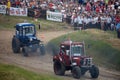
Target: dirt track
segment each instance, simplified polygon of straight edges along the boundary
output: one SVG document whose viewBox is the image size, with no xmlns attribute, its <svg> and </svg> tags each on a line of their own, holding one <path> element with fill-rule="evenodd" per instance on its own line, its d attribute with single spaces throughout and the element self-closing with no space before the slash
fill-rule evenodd
<svg viewBox="0 0 120 80">
<path fill-rule="evenodd" d="M 23 68 L 36 72 L 40 73 L 44 73 L 54 75 L 52 63 L 52 56 L 49 54 L 48 54 L 44 56 L 39 56 L 31 54 L 33 55 L 28 57 L 27 58 L 22 56 L 22 54 L 15 54 L 12 52 L 11 45 L 12 36 L 14 35 L 14 31 L 10 30 L 9 31 L 7 30 L 0 30 L 0 62 L 8 64 L 11 64 L 16 65 Z M 120 72 L 114 71 L 115 72 L 111 71 L 107 70 L 108 69 L 102 68 L 100 66 L 100 75 L 98 79 L 95 80 L 120 80 Z M 61 35 L 68 33 L 67 31 L 59 31 L 55 32 L 38 32 L 37 36 L 39 37 L 37 38 L 42 38 L 43 42 L 44 40 L 46 44 L 49 40 L 50 40 Z M 76 79 L 72 78 L 72 76 L 70 72 L 66 72 L 68 73 L 63 77 L 61 78 L 64 78 L 68 80 L 74 80 Z M 81 80 L 94 80 L 92 79 L 91 79 L 89 74 L 87 73 L 86 75 L 81 78 Z"/>
</svg>

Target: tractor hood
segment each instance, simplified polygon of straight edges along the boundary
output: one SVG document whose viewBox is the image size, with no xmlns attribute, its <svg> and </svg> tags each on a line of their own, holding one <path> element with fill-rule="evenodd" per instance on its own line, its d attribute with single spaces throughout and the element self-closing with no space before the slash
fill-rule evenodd
<svg viewBox="0 0 120 80">
<path fill-rule="evenodd" d="M 91 57 L 81 56 L 73 56 L 72 59 L 72 63 L 74 63 L 73 66 L 74 64 L 82 66 L 83 64 L 88 62 L 93 59 Z"/>
<path fill-rule="evenodd" d="M 39 44 L 40 40 L 38 40 L 35 36 L 31 35 L 27 36 L 24 36 L 23 43 L 27 45 Z"/>
<path fill-rule="evenodd" d="M 37 40 L 38 39 L 34 36 L 28 36 L 29 41 Z"/>
</svg>

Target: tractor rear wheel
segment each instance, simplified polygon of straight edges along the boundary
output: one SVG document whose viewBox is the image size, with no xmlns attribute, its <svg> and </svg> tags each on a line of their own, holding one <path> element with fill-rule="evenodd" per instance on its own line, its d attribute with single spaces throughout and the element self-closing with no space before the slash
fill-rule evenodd
<svg viewBox="0 0 120 80">
<path fill-rule="evenodd" d="M 12 49 L 14 53 L 19 53 L 20 51 L 20 41 L 16 38 L 14 37 L 12 40 Z"/>
<path fill-rule="evenodd" d="M 28 57 L 28 51 L 27 47 L 23 47 L 22 50 L 23 56 Z"/>
<path fill-rule="evenodd" d="M 57 75 L 61 75 L 62 77 L 65 73 L 65 66 L 61 63 L 59 61 L 55 61 L 54 64 L 54 73 Z"/>
<path fill-rule="evenodd" d="M 90 70 L 90 74 L 92 78 L 98 78 L 99 74 L 99 70 L 98 67 L 97 67 L 93 65 Z"/>
<path fill-rule="evenodd" d="M 74 68 L 73 66 L 72 73 L 73 77 L 77 79 L 79 79 L 81 76 L 81 70 L 79 66 L 75 66 Z"/>
</svg>

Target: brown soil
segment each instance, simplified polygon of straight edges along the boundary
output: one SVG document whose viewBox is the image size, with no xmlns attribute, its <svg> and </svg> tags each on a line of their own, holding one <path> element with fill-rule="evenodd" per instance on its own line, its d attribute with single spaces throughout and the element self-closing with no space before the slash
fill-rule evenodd
<svg viewBox="0 0 120 80">
<path fill-rule="evenodd" d="M 12 36 L 14 35 L 14 31 L 12 30 L 0 30 L 0 62 L 3 63 L 15 65 L 26 69 L 29 70 L 39 73 L 52 74 L 50 75 L 56 76 L 54 73 L 53 68 L 52 56 L 49 54 L 44 55 L 46 56 L 40 56 L 32 54 L 28 57 L 23 57 L 22 53 L 18 54 L 14 54 L 12 51 L 11 44 Z M 115 71 L 106 69 L 101 67 L 99 67 L 100 71 L 100 75 L 98 79 L 95 80 L 120 80 L 120 72 Z M 67 31 L 58 31 L 54 32 L 38 32 L 37 34 L 38 38 L 41 38 L 44 43 L 46 43 L 50 40 L 61 35 L 66 34 L 69 32 Z M 72 76 L 70 72 L 66 72 L 66 75 L 61 77 L 64 79 L 75 80 Z M 85 80 L 94 80 L 92 79 L 91 79 L 89 73 L 88 73 L 80 79 Z M 62 76 L 57 76 L 59 77 L 60 77 Z"/>
</svg>

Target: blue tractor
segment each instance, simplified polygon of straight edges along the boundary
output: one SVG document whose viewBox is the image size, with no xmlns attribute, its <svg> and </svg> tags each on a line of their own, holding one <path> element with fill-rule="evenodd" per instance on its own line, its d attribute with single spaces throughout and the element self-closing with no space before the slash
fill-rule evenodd
<svg viewBox="0 0 120 80">
<path fill-rule="evenodd" d="M 24 56 L 28 56 L 28 53 L 32 52 L 39 51 L 41 55 L 44 55 L 45 53 L 45 47 L 42 41 L 38 39 L 37 40 L 36 33 L 35 25 L 31 23 L 18 23 L 17 25 L 16 23 L 15 29 L 16 27 L 16 31 L 14 32 L 16 32 L 12 39 L 12 49 L 14 53 L 19 53 L 21 50 Z"/>
</svg>

